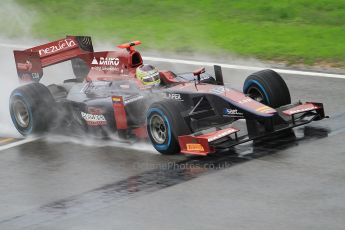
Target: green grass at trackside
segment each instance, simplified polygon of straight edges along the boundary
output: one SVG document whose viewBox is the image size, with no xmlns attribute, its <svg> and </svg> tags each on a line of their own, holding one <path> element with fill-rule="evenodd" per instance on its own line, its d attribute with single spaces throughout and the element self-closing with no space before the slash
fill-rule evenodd
<svg viewBox="0 0 345 230">
<path fill-rule="evenodd" d="M 345 0 L 210 0 L 192 0 L 188 1 L 174 0 L 163 1 L 145 0 L 16 0 L 19 4 L 34 10 L 38 15 L 38 19 L 32 30 L 35 37 L 59 38 L 66 34 L 88 34 L 100 39 L 110 39 L 109 42 L 127 41 L 136 39 L 141 40 L 146 48 L 165 49 L 172 51 L 193 51 L 207 53 L 228 52 L 246 56 L 252 56 L 264 59 L 287 60 L 291 62 L 303 62 L 309 64 L 319 61 L 336 62 L 345 62 Z"/>
</svg>

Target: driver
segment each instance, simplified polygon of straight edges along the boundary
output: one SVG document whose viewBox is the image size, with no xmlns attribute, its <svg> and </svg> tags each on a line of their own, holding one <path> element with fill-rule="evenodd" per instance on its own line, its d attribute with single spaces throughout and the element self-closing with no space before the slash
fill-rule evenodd
<svg viewBox="0 0 345 230">
<path fill-rule="evenodd" d="M 158 70 L 153 66 L 144 64 L 144 65 L 139 66 L 136 70 L 136 77 L 146 86 L 158 86 L 160 83 L 160 78 Z"/>
</svg>

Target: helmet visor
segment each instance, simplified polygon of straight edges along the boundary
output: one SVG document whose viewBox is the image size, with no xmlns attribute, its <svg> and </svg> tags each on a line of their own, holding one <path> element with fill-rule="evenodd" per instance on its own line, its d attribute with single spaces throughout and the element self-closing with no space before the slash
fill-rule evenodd
<svg viewBox="0 0 345 230">
<path fill-rule="evenodd" d="M 147 83 L 156 82 L 158 79 L 159 81 L 159 74 L 158 72 L 154 72 L 154 73 L 148 75 L 144 77 L 143 78 L 143 82 Z"/>
</svg>

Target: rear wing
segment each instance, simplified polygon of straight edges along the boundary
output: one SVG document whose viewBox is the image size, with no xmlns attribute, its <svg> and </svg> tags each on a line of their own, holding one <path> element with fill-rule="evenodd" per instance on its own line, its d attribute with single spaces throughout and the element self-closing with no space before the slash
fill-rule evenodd
<svg viewBox="0 0 345 230">
<path fill-rule="evenodd" d="M 45 44 L 34 47 L 21 51 L 15 50 L 14 55 L 18 76 L 20 80 L 25 82 L 30 81 L 34 81 L 39 82 L 43 75 L 43 68 L 69 60 L 72 60 L 72 66 L 74 69 L 73 61 L 72 59 L 78 58 L 80 55 L 88 53 L 93 51 L 93 47 L 91 37 L 85 36 L 66 36 L 66 38 L 58 40 Z"/>
</svg>

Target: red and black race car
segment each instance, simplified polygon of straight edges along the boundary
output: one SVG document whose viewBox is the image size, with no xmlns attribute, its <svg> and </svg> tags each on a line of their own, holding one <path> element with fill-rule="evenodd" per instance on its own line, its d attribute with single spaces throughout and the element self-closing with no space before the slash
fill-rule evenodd
<svg viewBox="0 0 345 230">
<path fill-rule="evenodd" d="M 215 76 L 209 74 L 202 68 L 190 73 L 176 74 L 170 71 L 159 71 L 160 86 L 148 87 L 136 78 L 136 69 L 144 64 L 141 55 L 134 48 L 140 41 L 131 42 L 118 46 L 122 50 L 116 51 L 94 52 L 90 36 L 67 36 L 66 38 L 22 51 L 14 51 L 17 70 L 20 80 L 27 83 L 13 90 L 10 99 L 10 112 L 14 125 L 22 135 L 27 135 L 45 132 L 62 127 L 69 131 L 76 130 L 103 136 L 115 132 L 122 138 L 150 139 L 155 149 L 162 154 L 174 154 L 179 153 L 205 155 L 246 142 L 258 139 L 321 119 L 325 118 L 323 104 L 314 102 L 298 103 L 292 104 L 288 87 L 280 75 L 271 70 L 265 70 L 254 73 L 245 79 L 243 92 L 224 86 L 222 72 L 220 66 L 215 66 Z M 45 86 L 39 83 L 43 73 L 43 68 L 70 59 L 75 77 L 64 81 L 64 83 Z"/>
</svg>

